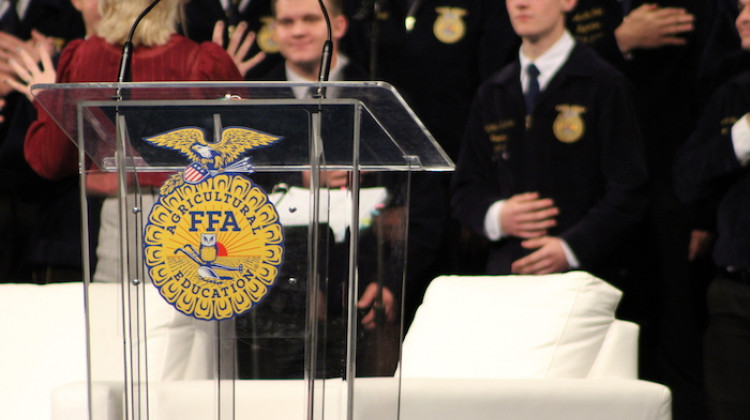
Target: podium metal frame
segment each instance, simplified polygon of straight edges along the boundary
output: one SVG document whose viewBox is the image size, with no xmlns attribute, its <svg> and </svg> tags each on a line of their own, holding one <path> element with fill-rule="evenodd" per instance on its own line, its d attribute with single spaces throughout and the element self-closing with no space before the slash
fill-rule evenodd
<svg viewBox="0 0 750 420">
<path fill-rule="evenodd" d="M 403 188 L 401 196 L 409 197 L 410 173 L 451 171 L 455 166 L 391 85 L 379 82 L 275 83 L 178 82 L 174 83 L 103 83 L 35 85 L 33 91 L 38 101 L 78 147 L 80 182 L 85 187 L 93 174 L 112 174 L 117 177 L 117 191 L 112 192 L 119 206 L 119 278 L 123 339 L 122 382 L 124 419 L 133 420 L 149 419 L 149 372 L 146 300 L 146 288 L 153 287 L 144 268 L 143 237 L 146 214 L 139 179 L 143 174 L 183 171 L 188 162 L 175 151 L 143 149 L 143 137 L 190 124 L 199 125 L 217 140 L 226 124 L 273 131 L 285 138 L 277 145 L 251 151 L 254 175 L 310 172 L 307 248 L 307 306 L 304 379 L 306 387 L 305 419 L 332 418 L 323 405 L 326 379 L 318 376 L 319 323 L 317 319 L 320 285 L 328 279 L 326 233 L 321 229 L 331 217 L 342 217 L 339 211 L 333 216 L 321 177 L 322 171 L 343 170 L 350 172 L 352 179 L 346 190 L 350 199 L 347 217 L 348 265 L 345 278 L 347 295 L 344 304 L 346 369 L 336 376 L 346 385 L 340 398 L 342 418 L 351 419 L 357 394 L 357 339 L 360 329 L 356 305 L 360 272 L 360 180 L 364 174 L 388 172 L 400 180 L 389 188 Z M 212 376 L 206 379 L 215 381 L 215 418 L 219 420 L 238 418 L 235 408 L 237 371 L 233 329 L 223 320 L 214 320 L 212 328 L 216 337 Z M 91 254 L 84 252 L 84 291 L 88 327 L 96 313 L 90 313 L 89 288 L 94 278 L 90 268 Z M 290 94 L 293 87 L 317 88 L 322 86 L 330 97 L 299 101 Z M 89 249 L 87 188 L 81 188 L 84 248 Z M 401 261 L 386 263 L 401 265 L 398 293 L 402 296 L 406 262 L 405 251 Z M 100 378 L 89 363 L 89 394 L 92 382 L 114 378 Z M 404 216 L 402 242 L 396 246 L 406 249 L 408 218 Z M 400 393 L 400 380 L 397 371 L 393 373 L 393 393 Z M 89 401 L 90 419 L 99 418 Z M 88 334 L 90 352 L 93 338 Z M 408 215 L 408 199 L 403 204 Z M 398 417 L 398 406 L 393 411 Z"/>
</svg>

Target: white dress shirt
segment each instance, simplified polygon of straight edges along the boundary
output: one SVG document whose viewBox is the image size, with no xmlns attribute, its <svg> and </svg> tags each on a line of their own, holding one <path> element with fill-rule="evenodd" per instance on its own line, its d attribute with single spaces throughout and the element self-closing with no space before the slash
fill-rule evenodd
<svg viewBox="0 0 750 420">
<path fill-rule="evenodd" d="M 344 81 L 343 69 L 349 62 L 348 58 L 343 53 L 338 53 L 337 56 L 336 63 L 330 71 L 328 81 Z M 313 82 L 294 71 L 286 62 L 285 67 L 287 81 L 292 82 L 304 82 L 308 83 Z M 302 86 L 297 86 L 292 88 L 296 99 L 308 99 L 312 98 L 311 92 L 309 88 Z M 330 93 L 328 96 L 333 97 Z"/>
</svg>

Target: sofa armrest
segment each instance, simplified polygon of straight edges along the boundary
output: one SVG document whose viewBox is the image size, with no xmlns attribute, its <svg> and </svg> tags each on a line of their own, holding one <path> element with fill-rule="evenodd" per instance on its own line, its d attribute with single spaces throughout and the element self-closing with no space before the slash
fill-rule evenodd
<svg viewBox="0 0 750 420">
<path fill-rule="evenodd" d="M 89 408 L 87 394 L 87 382 L 76 382 L 59 386 L 54 389 L 51 396 L 52 420 L 86 419 L 97 420 L 119 420 L 124 418 L 123 407 L 123 388 L 121 383 L 115 382 L 93 382 L 91 388 L 91 414 L 89 418 Z"/>
<path fill-rule="evenodd" d="M 638 379 L 638 344 L 640 327 L 636 324 L 628 321 L 619 320 L 615 320 L 612 324 L 603 342 L 600 350 L 588 375 L 588 378 L 611 378 L 634 379 Z"/>
</svg>

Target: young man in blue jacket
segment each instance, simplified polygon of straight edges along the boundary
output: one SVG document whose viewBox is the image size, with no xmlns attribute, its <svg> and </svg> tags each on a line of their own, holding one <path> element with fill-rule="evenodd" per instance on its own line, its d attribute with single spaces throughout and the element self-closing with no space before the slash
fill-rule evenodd
<svg viewBox="0 0 750 420">
<path fill-rule="evenodd" d="M 575 41 L 565 28 L 565 14 L 575 7 L 577 0 L 507 0 L 507 7 L 513 28 L 522 39 L 518 59 L 487 80 L 478 90 L 463 140 L 453 184 L 452 211 L 459 220 L 491 241 L 486 270 L 488 274 L 543 274 L 578 269 L 589 271 L 611 281 L 624 263 L 622 248 L 629 232 L 640 222 L 646 207 L 644 192 L 646 170 L 630 85 L 623 75 L 599 58 L 593 50 Z"/>
</svg>

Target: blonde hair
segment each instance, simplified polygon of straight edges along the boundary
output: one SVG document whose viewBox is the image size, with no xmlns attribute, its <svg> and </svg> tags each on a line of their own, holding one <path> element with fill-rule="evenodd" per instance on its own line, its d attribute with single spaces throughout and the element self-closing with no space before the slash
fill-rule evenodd
<svg viewBox="0 0 750 420">
<path fill-rule="evenodd" d="M 97 27 L 97 34 L 108 42 L 120 46 L 126 42 L 133 24 L 138 16 L 151 4 L 153 0 L 99 0 L 99 10 L 102 17 Z M 162 45 L 166 43 L 172 34 L 176 33 L 179 6 L 182 0 L 162 0 L 141 20 L 133 37 L 133 46 L 143 45 L 148 46 Z"/>
</svg>

